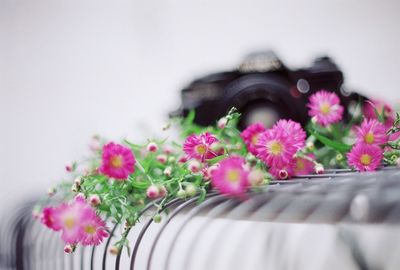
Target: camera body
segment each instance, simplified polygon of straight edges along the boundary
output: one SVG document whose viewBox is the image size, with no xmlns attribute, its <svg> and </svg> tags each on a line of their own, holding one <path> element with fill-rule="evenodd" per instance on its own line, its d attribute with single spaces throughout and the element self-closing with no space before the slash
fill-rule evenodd
<svg viewBox="0 0 400 270">
<path fill-rule="evenodd" d="M 191 109 L 196 111 L 194 122 L 204 126 L 215 124 L 215 121 L 224 116 L 232 107 L 236 107 L 242 115 L 239 125 L 241 129 L 255 122 L 262 122 L 268 127 L 272 126 L 280 118 L 291 119 L 305 125 L 309 119 L 307 105 L 309 96 L 319 90 L 323 89 L 334 92 L 338 95 L 341 100 L 342 105 L 346 108 L 344 118 L 348 118 L 347 108 L 352 104 L 365 101 L 365 97 L 358 94 L 346 91 L 343 86 L 344 79 L 342 72 L 330 58 L 325 56 L 315 59 L 310 67 L 291 70 L 283 64 L 281 60 L 271 51 L 253 53 L 247 56 L 237 69 L 231 71 L 215 73 L 195 80 L 181 91 L 182 106 L 176 111 L 172 112 L 169 116 L 186 116 Z"/>
</svg>

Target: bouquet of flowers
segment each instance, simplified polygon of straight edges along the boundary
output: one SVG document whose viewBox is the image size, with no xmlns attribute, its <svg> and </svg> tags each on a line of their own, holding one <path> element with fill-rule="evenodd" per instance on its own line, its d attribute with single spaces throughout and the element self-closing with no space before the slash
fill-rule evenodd
<svg viewBox="0 0 400 270">
<path fill-rule="evenodd" d="M 194 111 L 184 119 L 173 119 L 163 130 L 177 124 L 181 129 L 182 141 L 176 141 L 151 139 L 146 144 L 136 144 L 124 139 L 121 143 L 107 141 L 97 136 L 94 137 L 91 144 L 92 156 L 84 162 L 75 162 L 67 166 L 68 180 L 49 190 L 47 197 L 34 208 L 34 216 L 50 229 L 61 232 L 61 238 L 66 244 L 63 251 L 70 253 L 74 251 L 77 245 L 97 245 L 110 235 L 106 223 L 125 224 L 121 237 L 109 250 L 116 255 L 125 246 L 129 248 L 127 237 L 131 228 L 141 219 L 142 210 L 149 204 L 153 204 L 156 210 L 152 220 L 157 223 L 161 221 L 161 213 L 165 204 L 176 198 L 184 200 L 196 196 L 199 204 L 205 199 L 207 192 L 213 189 L 219 193 L 245 200 L 248 190 L 260 190 L 274 179 L 290 181 L 293 177 L 315 173 L 324 174 L 324 168 L 350 168 L 360 171 L 373 171 L 384 165 L 400 165 L 400 118 L 389 105 L 376 101 L 368 101 L 353 112 L 350 122 L 346 124 L 342 121 L 344 110 L 337 95 L 328 91 L 322 90 L 310 96 L 308 105 L 311 122 L 304 128 L 298 123 L 289 119 L 281 119 L 271 128 L 266 128 L 260 123 L 253 124 L 241 132 L 236 128 L 240 115 L 234 108 L 213 127 L 200 127 L 193 123 Z"/>
</svg>

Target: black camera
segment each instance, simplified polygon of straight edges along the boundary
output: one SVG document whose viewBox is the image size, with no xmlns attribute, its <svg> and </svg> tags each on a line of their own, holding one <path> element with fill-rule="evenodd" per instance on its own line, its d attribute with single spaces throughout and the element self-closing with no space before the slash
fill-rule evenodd
<svg viewBox="0 0 400 270">
<path fill-rule="evenodd" d="M 205 126 L 214 124 L 216 120 L 224 116 L 232 107 L 236 107 L 242 115 L 239 125 L 242 129 L 255 122 L 262 122 L 268 127 L 272 126 L 276 121 L 282 118 L 295 120 L 303 125 L 309 120 L 307 105 L 309 96 L 319 90 L 323 89 L 334 92 L 340 97 L 342 105 L 346 108 L 344 116 L 348 120 L 348 113 L 347 108 L 353 104 L 355 105 L 359 102 L 364 102 L 365 98 L 359 94 L 345 90 L 343 84 L 344 80 L 342 72 L 330 58 L 325 56 L 315 59 L 310 67 L 292 70 L 285 66 L 275 53 L 271 51 L 253 53 L 247 56 L 237 69 L 230 71 L 211 74 L 194 81 L 181 91 L 182 104 L 180 108 L 169 115 L 172 116 L 186 116 L 190 110 L 195 110 L 196 114 L 194 121 L 198 124 Z"/>
</svg>

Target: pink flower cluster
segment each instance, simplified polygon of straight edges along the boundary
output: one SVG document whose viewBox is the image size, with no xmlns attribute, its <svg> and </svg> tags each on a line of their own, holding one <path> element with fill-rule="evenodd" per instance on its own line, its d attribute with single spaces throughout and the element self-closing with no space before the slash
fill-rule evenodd
<svg viewBox="0 0 400 270">
<path fill-rule="evenodd" d="M 62 233 L 61 238 L 68 244 L 75 245 L 79 243 L 83 245 L 97 245 L 101 243 L 103 239 L 109 235 L 106 229 L 105 222 L 97 215 L 95 211 L 85 199 L 81 196 L 77 196 L 72 202 L 62 204 L 57 207 L 48 207 L 43 209 L 41 218 L 41 222 L 54 231 L 61 231 Z"/>
<path fill-rule="evenodd" d="M 383 158 L 383 152 L 382 145 L 386 143 L 389 139 L 395 139 L 399 134 L 394 134 L 389 138 L 387 134 L 388 129 L 392 126 L 394 121 L 393 110 L 390 106 L 382 102 L 376 101 L 367 101 L 363 108 L 363 111 L 365 118 L 359 127 L 356 127 L 356 142 L 349 153 L 347 154 L 348 164 L 359 171 L 374 171 L 380 166 Z M 379 122 L 377 112 L 384 115 L 385 119 L 384 123 Z"/>
<path fill-rule="evenodd" d="M 250 152 L 259 158 L 270 168 L 269 171 L 275 178 L 282 179 L 286 179 L 298 173 L 310 173 L 308 163 L 302 158 L 295 158 L 296 152 L 305 146 L 305 142 L 306 134 L 300 124 L 291 120 L 287 120 L 281 119 L 270 129 L 266 129 L 260 124 L 255 124 L 251 125 L 242 132 L 241 135 L 249 151 Z M 302 167 L 297 167 L 298 165 Z"/>
</svg>

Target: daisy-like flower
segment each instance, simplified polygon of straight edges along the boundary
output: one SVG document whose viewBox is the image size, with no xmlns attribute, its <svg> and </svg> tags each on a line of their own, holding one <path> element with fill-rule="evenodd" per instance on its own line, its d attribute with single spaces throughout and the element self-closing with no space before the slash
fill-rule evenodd
<svg viewBox="0 0 400 270">
<path fill-rule="evenodd" d="M 199 135 L 193 134 L 187 137 L 183 145 L 183 149 L 186 154 L 188 158 L 191 158 L 199 160 L 203 162 L 207 159 L 211 159 L 217 156 L 219 154 L 212 150 L 212 144 L 219 142 L 217 138 L 213 135 L 207 132 Z"/>
<path fill-rule="evenodd" d="M 325 126 L 338 122 L 342 119 L 344 108 L 340 104 L 340 99 L 335 93 L 324 90 L 321 90 L 310 96 L 307 106 L 311 110 L 309 110 L 308 114 L 315 119 L 318 124 Z"/>
<path fill-rule="evenodd" d="M 303 175 L 310 174 L 314 172 L 314 163 L 311 161 L 305 158 L 301 157 L 296 157 L 294 160 L 294 175 Z M 307 155 L 311 158 L 315 158 L 313 154 L 309 154 Z"/>
<path fill-rule="evenodd" d="M 57 221 L 57 225 L 62 228 L 62 233 L 61 237 L 66 243 L 71 244 L 75 244 L 80 241 L 82 236 L 81 221 L 86 211 L 90 210 L 90 206 L 80 197 L 76 197 L 72 203 L 68 204 L 64 203 L 60 205 L 57 209 L 56 219 Z"/>
<path fill-rule="evenodd" d="M 291 163 L 294 155 L 298 149 L 293 144 L 290 136 L 287 135 L 285 130 L 278 128 L 270 129 L 262 133 L 261 134 L 256 145 L 258 153 L 257 157 L 264 161 L 269 167 L 280 167 L 285 165 Z"/>
<path fill-rule="evenodd" d="M 386 143 L 387 141 L 386 129 L 384 125 L 377 120 L 375 119 L 365 119 L 362 123 L 360 127 L 356 127 L 357 143 L 374 144 L 378 144 L 378 145 Z"/>
<path fill-rule="evenodd" d="M 273 129 L 284 130 L 282 131 L 286 132 L 287 136 L 291 138 L 291 143 L 298 149 L 302 149 L 305 145 L 306 133 L 303 129 L 300 124 L 294 121 L 290 120 L 280 119 L 273 127 Z"/>
<path fill-rule="evenodd" d="M 244 130 L 242 131 L 240 135 L 244 141 L 247 147 L 248 151 L 254 155 L 257 155 L 257 150 L 256 145 L 258 142 L 259 137 L 261 133 L 262 133 L 266 130 L 265 126 L 261 123 L 256 123 L 249 126 Z"/>
<path fill-rule="evenodd" d="M 355 167 L 358 171 L 372 171 L 376 170 L 379 166 L 383 157 L 383 150 L 379 146 L 375 145 L 370 145 L 361 143 L 359 144 L 355 144 L 352 149 L 347 155 L 348 162 L 349 166 Z"/>
<path fill-rule="evenodd" d="M 100 169 L 99 169 L 101 173 L 110 177 L 114 178 L 118 180 L 123 180 L 127 179 L 130 174 L 134 172 L 134 166 L 136 162 L 135 158 L 131 150 L 123 145 L 117 144 L 111 142 L 103 146 L 102 163 Z"/>
<path fill-rule="evenodd" d="M 102 242 L 103 238 L 108 237 L 109 235 L 106 229 L 105 222 L 98 216 L 96 214 L 94 210 L 90 208 L 85 210 L 80 221 L 80 243 L 85 246 L 90 245 L 97 245 Z"/>
<path fill-rule="evenodd" d="M 234 156 L 226 158 L 218 163 L 218 167 L 211 172 L 211 179 L 212 185 L 222 193 L 229 195 L 239 195 L 243 194 L 250 185 L 248 177 L 249 171 L 245 166 L 245 161 L 243 158 Z"/>
</svg>

